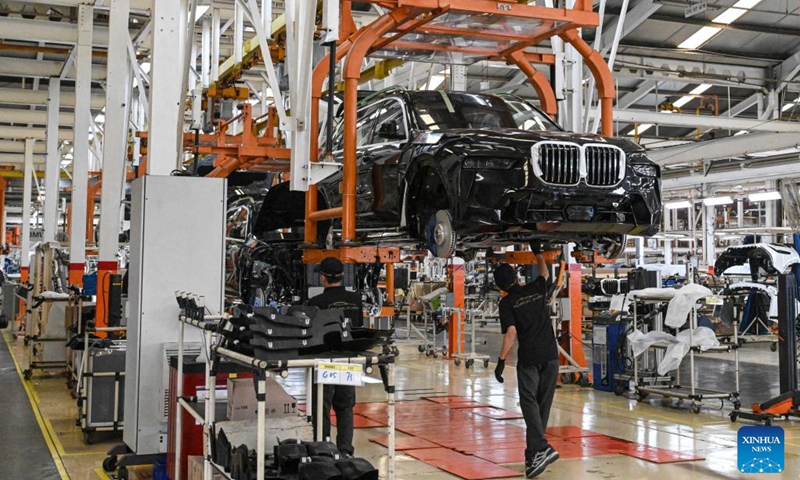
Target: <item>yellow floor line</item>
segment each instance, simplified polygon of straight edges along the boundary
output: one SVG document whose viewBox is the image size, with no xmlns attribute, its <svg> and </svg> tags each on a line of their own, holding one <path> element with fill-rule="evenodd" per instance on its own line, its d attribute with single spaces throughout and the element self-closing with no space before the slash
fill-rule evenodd
<svg viewBox="0 0 800 480">
<path fill-rule="evenodd" d="M 102 480 L 112 480 L 105 471 L 101 468 L 96 468 L 94 471 L 97 476 Z"/>
<path fill-rule="evenodd" d="M 25 390 L 32 408 L 33 413 L 42 432 L 44 440 L 53 459 L 58 472 L 62 480 L 71 480 L 54 444 L 56 442 L 60 443 L 55 436 L 51 437 L 51 433 L 47 428 L 38 407 L 38 403 L 35 402 L 35 393 L 30 385 L 28 381 L 24 380 L 22 370 L 13 352 L 12 346 L 9 340 L 7 333 L 3 332 L 3 337 L 16 369 L 21 382 Z"/>
<path fill-rule="evenodd" d="M 58 439 L 58 435 L 52 425 L 49 419 L 45 418 L 44 423 L 47 430 L 52 436 L 56 440 L 55 445 L 58 454 L 62 457 L 66 455 L 66 452 L 64 448 L 62 443 Z"/>
</svg>

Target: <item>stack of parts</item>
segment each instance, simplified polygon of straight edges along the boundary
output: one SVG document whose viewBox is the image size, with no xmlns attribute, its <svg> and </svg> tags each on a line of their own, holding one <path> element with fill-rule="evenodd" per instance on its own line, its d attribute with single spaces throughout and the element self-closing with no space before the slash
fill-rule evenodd
<svg viewBox="0 0 800 480">
<path fill-rule="evenodd" d="M 294 439 L 288 439 L 274 447 L 274 456 L 267 461 L 265 478 L 269 480 L 379 480 L 379 472 L 371 463 L 362 458 L 344 458 L 332 442 L 304 442 Z M 216 438 L 213 460 L 227 472 L 233 480 L 255 480 L 257 471 L 257 461 L 255 452 L 243 444 L 232 449 L 223 430 Z"/>
<path fill-rule="evenodd" d="M 304 306 L 291 306 L 283 314 L 271 307 L 253 307 L 242 305 L 235 308 L 232 317 L 222 329 L 224 340 L 223 347 L 263 360 L 286 360 L 327 356 L 340 356 L 344 354 L 358 354 L 379 345 L 387 345 L 394 330 L 379 330 L 352 327 L 341 309 L 320 310 L 316 307 Z"/>
</svg>

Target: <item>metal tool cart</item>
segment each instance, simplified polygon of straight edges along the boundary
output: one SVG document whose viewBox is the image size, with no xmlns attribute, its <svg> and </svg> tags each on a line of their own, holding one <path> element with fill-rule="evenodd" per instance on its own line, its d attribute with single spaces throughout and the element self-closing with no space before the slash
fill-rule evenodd
<svg viewBox="0 0 800 480">
<path fill-rule="evenodd" d="M 187 325 L 201 329 L 203 333 L 204 357 L 206 361 L 206 395 L 203 415 L 197 412 L 189 401 L 198 399 L 190 399 L 183 396 L 182 382 L 178 382 L 177 393 L 177 408 L 188 412 L 198 422 L 203 425 L 204 437 L 204 480 L 212 480 L 214 471 L 226 478 L 231 478 L 222 467 L 211 461 L 211 438 L 215 421 L 216 390 L 215 363 L 222 361 L 234 362 L 253 369 L 257 380 L 257 443 L 256 447 L 257 469 L 256 480 L 264 480 L 266 445 L 265 433 L 266 419 L 266 377 L 276 373 L 285 376 L 290 368 L 303 368 L 307 370 L 306 379 L 307 392 L 313 387 L 313 370 L 319 362 L 334 361 L 362 365 L 366 373 L 370 373 L 375 365 L 386 367 L 387 372 L 385 384 L 388 400 L 388 435 L 389 439 L 388 470 L 386 479 L 395 480 L 395 400 L 394 377 L 394 355 L 364 355 L 338 358 L 264 361 L 215 345 L 215 339 L 222 316 L 205 316 L 203 320 L 190 319 L 181 314 L 179 321 L 178 357 L 182 358 L 184 347 L 184 332 Z M 322 402 L 318 402 L 317 425 L 317 437 L 321 436 Z M 177 438 L 181 437 L 182 415 L 176 415 Z M 171 480 L 181 480 L 180 468 L 176 468 Z M 183 363 L 178 361 L 178 379 L 183 377 Z M 181 457 L 181 447 L 179 442 L 176 446 L 176 459 Z M 322 383 L 317 383 L 319 398 L 322 398 Z"/>
<path fill-rule="evenodd" d="M 32 294 L 30 299 L 34 302 L 29 309 L 26 325 L 26 334 L 24 338 L 26 348 L 28 367 L 23 371 L 24 379 L 31 380 L 34 370 L 59 370 L 66 373 L 69 366 L 65 344 L 68 340 L 64 318 L 65 311 L 62 307 L 73 300 L 72 295 L 53 292 L 41 292 L 41 294 Z"/>
<path fill-rule="evenodd" d="M 667 399 L 673 397 L 682 400 L 691 400 L 691 409 L 695 414 L 699 413 L 702 405 L 706 400 L 715 399 L 722 401 L 730 401 L 736 410 L 740 407 L 739 392 L 739 358 L 738 323 L 734 323 L 733 342 L 724 344 L 701 351 L 699 347 L 691 346 L 688 353 L 690 370 L 689 386 L 682 384 L 679 368 L 675 372 L 674 381 L 668 383 L 656 382 L 649 384 L 645 382 L 645 378 L 639 376 L 639 359 L 634 356 L 634 377 L 635 393 L 637 402 L 641 402 L 650 394 L 660 395 Z M 733 352 L 734 358 L 734 389 L 728 392 L 724 392 L 700 388 L 697 385 L 695 367 L 695 355 L 712 352 Z M 637 301 L 633 302 L 634 308 L 633 328 L 636 329 L 640 320 L 639 309 L 640 302 L 654 304 L 670 301 L 661 296 L 655 297 L 630 292 Z M 693 344 L 693 332 L 697 325 L 697 306 L 695 303 L 689 316 L 689 343 Z M 662 355 L 657 358 L 662 359 L 664 347 L 652 346 L 647 350 L 662 351 Z"/>
<path fill-rule="evenodd" d="M 122 340 L 104 340 L 105 346 L 90 346 L 89 334 L 98 332 L 113 333 L 126 332 L 126 327 L 107 327 L 105 328 L 85 328 L 84 333 L 84 349 L 81 355 L 77 394 L 78 416 L 76 423 L 81 428 L 86 444 L 94 443 L 96 432 L 120 432 L 123 428 L 125 361 L 125 352 L 126 342 Z"/>
<path fill-rule="evenodd" d="M 460 338 L 457 343 L 459 351 L 453 353 L 452 357 L 455 365 L 460 367 L 462 360 L 468 370 L 476 361 L 482 361 L 484 368 L 488 368 L 490 357 L 489 355 L 476 353 L 475 346 L 477 342 L 476 329 L 476 316 L 481 313 L 479 310 L 444 307 L 443 314 L 451 317 L 455 317 L 459 325 Z M 464 353 L 466 350 L 466 323 L 469 323 L 470 349 L 469 353 Z"/>
<path fill-rule="evenodd" d="M 419 352 L 437 358 L 440 352 L 445 358 L 447 355 L 447 329 L 443 329 L 437 333 L 437 323 L 435 315 L 440 309 L 445 306 L 447 295 L 450 291 L 446 288 L 440 288 L 420 297 L 419 300 L 423 307 L 422 317 L 424 322 L 422 331 L 424 343 L 418 346 Z M 438 345 L 441 340 L 441 347 Z"/>
</svg>

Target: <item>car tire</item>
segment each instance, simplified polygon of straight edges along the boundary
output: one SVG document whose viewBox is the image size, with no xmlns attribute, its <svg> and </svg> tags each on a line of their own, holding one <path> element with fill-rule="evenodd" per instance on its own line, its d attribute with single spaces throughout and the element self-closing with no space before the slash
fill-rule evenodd
<svg viewBox="0 0 800 480">
<path fill-rule="evenodd" d="M 456 245 L 456 235 L 452 225 L 452 216 L 448 210 L 439 210 L 434 214 L 429 216 L 424 231 L 424 237 L 428 250 L 435 256 L 439 258 L 449 258 L 455 253 Z"/>
</svg>

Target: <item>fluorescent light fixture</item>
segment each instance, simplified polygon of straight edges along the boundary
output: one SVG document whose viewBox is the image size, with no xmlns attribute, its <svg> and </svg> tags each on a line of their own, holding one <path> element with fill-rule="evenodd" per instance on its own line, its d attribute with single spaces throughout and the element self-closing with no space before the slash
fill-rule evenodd
<svg viewBox="0 0 800 480">
<path fill-rule="evenodd" d="M 663 207 L 666 209 L 692 208 L 692 203 L 687 200 L 683 200 L 685 201 L 679 201 L 663 203 Z"/>
<path fill-rule="evenodd" d="M 782 198 L 780 192 L 774 191 L 770 192 L 765 192 L 753 193 L 748 195 L 748 200 L 752 202 L 768 201 L 773 200 L 778 200 Z"/>
<path fill-rule="evenodd" d="M 736 8 L 728 8 L 723 12 L 712 20 L 712 22 L 717 23 L 724 24 L 728 25 L 732 23 L 747 12 L 747 10 Z"/>
<path fill-rule="evenodd" d="M 678 45 L 678 49 L 695 49 L 705 43 L 722 30 L 720 27 L 714 27 L 706 26 L 703 27 L 685 41 Z"/>
<path fill-rule="evenodd" d="M 199 21 L 204 14 L 210 9 L 210 5 L 197 5 L 195 11 L 195 15 L 196 21 Z"/>
<path fill-rule="evenodd" d="M 94 119 L 95 123 L 104 123 L 105 119 L 105 117 L 103 113 L 99 113 Z"/>
<path fill-rule="evenodd" d="M 721 197 L 711 197 L 703 199 L 703 204 L 707 206 L 715 206 L 731 204 L 734 202 L 731 196 L 723 196 Z"/>
<path fill-rule="evenodd" d="M 681 108 L 695 98 L 694 96 L 699 95 L 703 93 L 713 85 L 707 84 L 702 84 L 689 92 L 690 95 L 684 96 L 679 99 L 672 104 L 676 107 Z"/>
<path fill-rule="evenodd" d="M 151 63 L 148 61 L 141 63 L 141 70 L 148 74 L 149 74 L 151 67 Z"/>
<path fill-rule="evenodd" d="M 444 81 L 445 80 L 445 76 L 441 75 L 432 75 L 428 83 L 427 90 L 434 90 L 438 88 Z"/>
<path fill-rule="evenodd" d="M 638 127 L 638 135 L 642 135 L 644 132 L 648 130 L 654 126 L 654 124 L 640 124 Z M 637 128 L 632 128 L 628 134 L 629 136 L 636 135 L 637 133 Z"/>
<path fill-rule="evenodd" d="M 749 9 L 753 8 L 755 6 L 760 3 L 761 3 L 762 0 L 739 0 L 738 2 L 734 4 L 732 8 Z"/>
<path fill-rule="evenodd" d="M 781 111 L 784 112 L 798 106 L 798 100 L 796 100 L 794 101 L 786 104 L 782 107 Z"/>
</svg>

